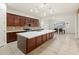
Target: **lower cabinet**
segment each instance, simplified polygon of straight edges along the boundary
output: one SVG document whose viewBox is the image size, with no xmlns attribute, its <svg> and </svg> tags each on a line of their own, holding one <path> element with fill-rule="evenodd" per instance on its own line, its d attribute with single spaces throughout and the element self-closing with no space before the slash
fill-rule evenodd
<svg viewBox="0 0 79 59">
<path fill-rule="evenodd" d="M 47 36 L 47 40 L 51 39 L 50 38 L 50 33 L 48 33 Z"/>
<path fill-rule="evenodd" d="M 48 33 L 34 38 L 29 39 L 19 35 L 17 37 L 17 44 L 19 49 L 25 54 L 29 53 L 30 52 L 42 44 L 48 40 L 53 37 L 53 33 Z"/>
<path fill-rule="evenodd" d="M 17 36 L 15 32 L 9 32 L 11 33 L 7 33 L 7 43 L 12 42 L 17 40 Z"/>
<path fill-rule="evenodd" d="M 40 46 L 42 43 L 42 36 L 38 36 L 40 37 L 36 37 L 36 47 Z"/>
<path fill-rule="evenodd" d="M 26 45 L 27 45 L 26 49 L 27 47 L 27 52 L 30 52 L 31 51 L 42 44 L 42 37 L 40 36 L 30 39 L 25 40 L 27 41 Z"/>
<path fill-rule="evenodd" d="M 15 33 L 25 32 L 27 31 L 18 31 L 16 32 L 8 32 L 7 35 L 7 43 L 8 43 L 12 42 L 17 41 L 17 34 Z"/>
<path fill-rule="evenodd" d="M 42 42 L 45 43 L 43 42 L 47 41 L 47 34 L 44 34 L 42 37 Z"/>
<path fill-rule="evenodd" d="M 29 52 L 36 48 L 36 42 L 35 38 L 31 38 L 33 39 L 27 39 L 27 44 L 26 42 L 27 46 L 26 49 L 27 47 L 27 52 Z"/>
</svg>

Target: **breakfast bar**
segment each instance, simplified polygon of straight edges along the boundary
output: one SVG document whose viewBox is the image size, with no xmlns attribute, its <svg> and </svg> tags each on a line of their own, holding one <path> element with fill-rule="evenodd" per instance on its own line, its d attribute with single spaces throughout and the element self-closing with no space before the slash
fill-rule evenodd
<svg viewBox="0 0 79 59">
<path fill-rule="evenodd" d="M 17 45 L 20 50 L 25 54 L 29 53 L 30 52 L 34 49 L 36 48 L 45 42 L 51 39 L 53 39 L 54 34 L 55 30 L 42 30 L 38 31 L 32 31 L 20 33 L 17 33 Z"/>
</svg>

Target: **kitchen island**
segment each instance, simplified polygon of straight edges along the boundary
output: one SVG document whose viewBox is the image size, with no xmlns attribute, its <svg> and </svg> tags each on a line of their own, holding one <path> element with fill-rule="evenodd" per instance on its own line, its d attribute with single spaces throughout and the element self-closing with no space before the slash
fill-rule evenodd
<svg viewBox="0 0 79 59">
<path fill-rule="evenodd" d="M 55 30 L 42 30 L 38 31 L 32 31 L 20 33 L 17 33 L 17 45 L 20 50 L 25 54 L 29 53 L 30 52 L 34 49 L 36 48 L 45 42 L 51 39 L 53 39 L 54 34 Z"/>
</svg>

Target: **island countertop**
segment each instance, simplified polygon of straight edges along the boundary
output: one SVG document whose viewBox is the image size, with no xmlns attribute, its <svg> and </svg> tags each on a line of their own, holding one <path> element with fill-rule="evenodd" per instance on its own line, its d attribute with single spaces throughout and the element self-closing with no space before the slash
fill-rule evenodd
<svg viewBox="0 0 79 59">
<path fill-rule="evenodd" d="M 32 31 L 20 33 L 17 33 L 17 35 L 19 35 L 29 39 L 39 36 L 45 34 L 52 32 L 55 32 L 55 30 L 43 30 L 39 31 Z"/>
</svg>

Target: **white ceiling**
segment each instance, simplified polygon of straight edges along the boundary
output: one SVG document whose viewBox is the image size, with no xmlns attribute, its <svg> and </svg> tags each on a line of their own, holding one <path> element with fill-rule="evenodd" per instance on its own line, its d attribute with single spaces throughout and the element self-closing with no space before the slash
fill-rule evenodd
<svg viewBox="0 0 79 59">
<path fill-rule="evenodd" d="M 77 11 L 77 10 L 79 6 L 79 4 L 77 3 L 7 3 L 7 8 L 10 9 L 16 10 L 22 12 L 36 17 L 41 17 L 39 18 L 45 17 L 52 16 L 56 14 L 63 14 Z"/>
</svg>

